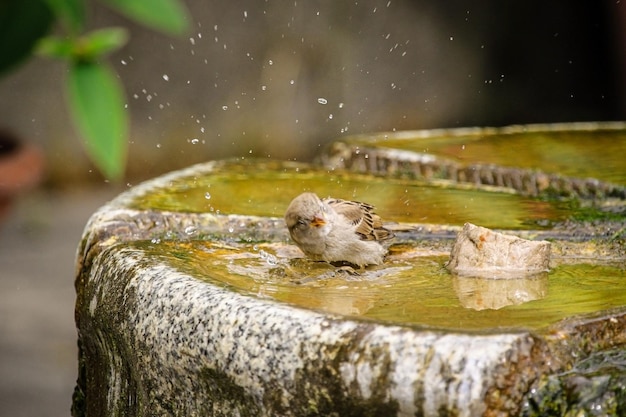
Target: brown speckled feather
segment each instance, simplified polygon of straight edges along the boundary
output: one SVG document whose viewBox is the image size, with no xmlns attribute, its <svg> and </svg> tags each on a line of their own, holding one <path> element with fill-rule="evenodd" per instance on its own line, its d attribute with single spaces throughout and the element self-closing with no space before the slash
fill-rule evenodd
<svg viewBox="0 0 626 417">
<path fill-rule="evenodd" d="M 322 200 L 333 208 L 337 214 L 341 215 L 346 218 L 349 222 L 356 226 L 355 232 L 364 240 L 370 240 L 381 241 L 390 239 L 394 236 L 392 232 L 384 228 L 380 217 L 373 212 L 375 206 L 360 202 L 329 198 Z"/>
</svg>

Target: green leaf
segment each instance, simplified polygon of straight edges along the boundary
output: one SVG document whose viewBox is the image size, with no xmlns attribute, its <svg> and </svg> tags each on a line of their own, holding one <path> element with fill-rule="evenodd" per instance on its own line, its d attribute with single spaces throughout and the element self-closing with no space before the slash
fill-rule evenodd
<svg viewBox="0 0 626 417">
<path fill-rule="evenodd" d="M 83 29 L 85 21 L 85 0 L 45 0 L 60 20 L 68 26 L 71 32 L 75 34 L 80 32 Z"/>
<path fill-rule="evenodd" d="M 43 39 L 39 43 L 37 47 L 37 52 L 48 57 L 71 59 L 78 61 L 95 61 L 106 54 L 122 47 L 128 41 L 128 32 L 122 28 L 106 28 L 93 31 L 79 38 L 66 39 L 54 36 L 50 36 Z"/>
<path fill-rule="evenodd" d="M 80 133 L 84 138 L 87 152 L 95 164 L 108 179 L 115 180 L 120 180 L 123 175 L 126 159 L 127 150 L 128 116 L 125 104 L 123 89 L 114 72 L 106 65 L 94 62 L 76 62 L 70 68 L 68 82 L 68 94 L 70 110 L 74 121 Z"/>
<path fill-rule="evenodd" d="M 47 34 L 54 19 L 52 11 L 43 0 L 1 0 L 0 5 L 0 73 L 4 72 L 15 66 L 30 55 L 38 40 Z"/>
<path fill-rule="evenodd" d="M 92 31 L 79 39 L 81 50 L 78 56 L 84 56 L 87 58 L 98 58 L 104 55 L 120 48 L 125 45 L 128 40 L 128 31 L 123 28 L 118 28 L 112 27 Z"/>
<path fill-rule="evenodd" d="M 39 41 L 36 47 L 36 53 L 48 57 L 66 59 L 68 59 L 73 56 L 74 46 L 74 40 L 65 39 L 55 36 L 47 36 Z"/>
<path fill-rule="evenodd" d="M 185 33 L 189 30 L 189 21 L 188 12 L 185 6 L 181 1 L 175 0 L 103 0 L 103 2 L 130 18 L 144 25 L 171 35 L 181 35 Z"/>
</svg>

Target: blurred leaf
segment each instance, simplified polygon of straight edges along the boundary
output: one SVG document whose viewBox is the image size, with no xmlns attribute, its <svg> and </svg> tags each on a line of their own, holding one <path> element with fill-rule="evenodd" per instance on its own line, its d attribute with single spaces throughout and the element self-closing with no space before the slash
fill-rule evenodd
<svg viewBox="0 0 626 417">
<path fill-rule="evenodd" d="M 128 40 L 128 33 L 126 29 L 122 28 L 106 28 L 93 31 L 80 38 L 77 45 L 79 49 L 75 51 L 75 57 L 80 59 L 91 60 L 102 56 L 107 53 L 111 52 L 122 47 Z"/>
<path fill-rule="evenodd" d="M 91 158 L 101 171 L 108 179 L 117 180 L 122 178 L 126 161 L 127 145 L 128 119 L 122 87 L 113 71 L 106 65 L 93 62 L 76 62 L 70 68 L 68 83 L 68 93 L 70 109 L 73 119 L 85 141 L 86 149 Z"/>
<path fill-rule="evenodd" d="M 74 40 L 65 39 L 55 36 L 47 36 L 40 40 L 37 45 L 36 50 L 37 53 L 48 57 L 59 58 L 69 58 L 73 55 L 74 45 Z"/>
<path fill-rule="evenodd" d="M 44 0 L 1 0 L 0 5 L 0 73 L 4 72 L 16 65 L 30 55 L 37 41 L 44 36 L 49 30 L 54 18 L 53 13 Z"/>
<path fill-rule="evenodd" d="M 41 40 L 37 47 L 37 52 L 43 55 L 56 58 L 71 58 L 77 61 L 95 61 L 102 56 L 123 46 L 128 41 L 128 32 L 122 28 L 106 28 L 93 31 L 79 38 L 73 39 L 65 39 L 54 36 L 47 37 Z"/>
<path fill-rule="evenodd" d="M 171 35 L 183 35 L 189 28 L 189 19 L 187 10 L 184 4 L 178 0 L 101 0 L 130 18 L 142 24 Z"/>
<path fill-rule="evenodd" d="M 80 32 L 83 29 L 85 20 L 85 0 L 45 0 L 60 20 L 64 22 L 69 28 L 71 32 L 75 34 Z"/>
</svg>

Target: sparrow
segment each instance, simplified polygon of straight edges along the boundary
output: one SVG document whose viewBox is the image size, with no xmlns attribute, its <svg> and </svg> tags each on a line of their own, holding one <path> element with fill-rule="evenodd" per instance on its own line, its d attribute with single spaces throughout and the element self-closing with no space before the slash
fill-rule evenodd
<svg viewBox="0 0 626 417">
<path fill-rule="evenodd" d="M 372 264 L 381 264 L 387 252 L 388 241 L 395 236 L 391 231 L 383 227 L 381 218 L 373 212 L 374 207 L 367 203 L 331 198 L 320 199 L 315 193 L 305 192 L 292 200 L 285 213 L 285 222 L 291 237 L 300 249 L 310 258 L 317 261 L 325 261 L 331 263 L 347 263 L 362 267 Z"/>
</svg>

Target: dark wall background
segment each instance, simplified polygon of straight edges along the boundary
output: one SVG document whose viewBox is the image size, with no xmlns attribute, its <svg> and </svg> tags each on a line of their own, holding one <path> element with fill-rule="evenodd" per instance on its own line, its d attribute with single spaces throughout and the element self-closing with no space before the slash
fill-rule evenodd
<svg viewBox="0 0 626 417">
<path fill-rule="evenodd" d="M 327 142 L 342 135 L 388 130 L 625 119 L 625 4 L 606 1 L 525 1 L 497 2 L 393 0 L 317 1 L 240 0 L 236 1 L 187 0 L 194 22 L 190 36 L 174 39 L 131 25 L 131 42 L 110 61 L 127 87 L 127 97 L 133 121 L 128 173 L 129 181 L 136 181 L 195 162 L 232 156 L 250 156 L 308 160 Z M 65 110 L 62 82 L 66 68 L 58 63 L 37 58 L 0 81 L 0 124 L 43 146 L 48 156 L 50 182 L 59 184 L 102 180 L 85 159 Z M 94 7 L 90 26 L 129 25 L 127 20 L 101 7 Z"/>
</svg>

